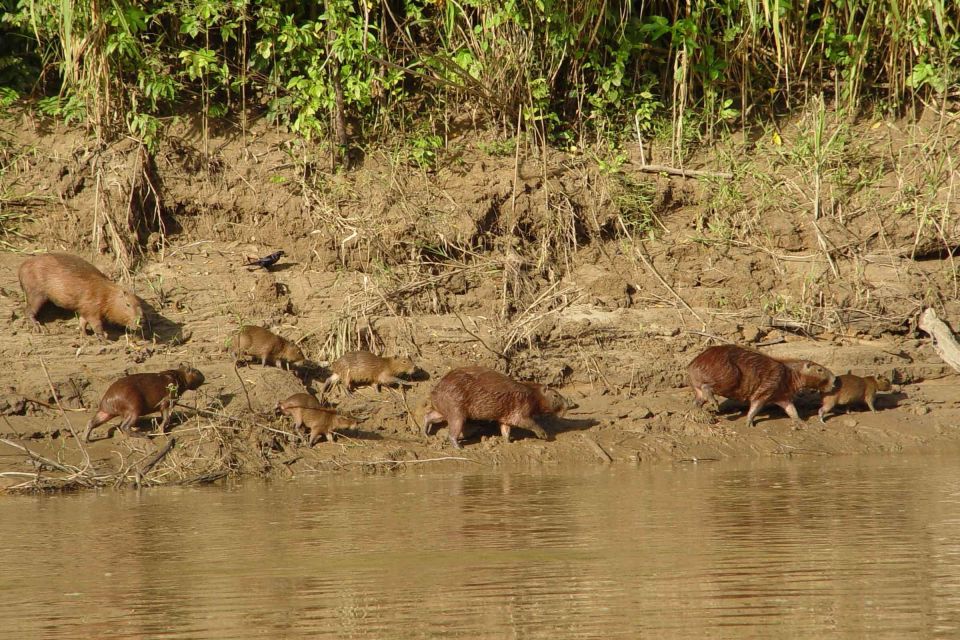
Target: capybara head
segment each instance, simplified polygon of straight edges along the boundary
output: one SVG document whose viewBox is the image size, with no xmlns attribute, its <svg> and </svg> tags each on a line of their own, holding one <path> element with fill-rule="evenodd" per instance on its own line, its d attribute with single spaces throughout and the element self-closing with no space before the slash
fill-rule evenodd
<svg viewBox="0 0 960 640">
<path fill-rule="evenodd" d="M 390 359 L 390 364 L 392 371 L 396 374 L 412 375 L 416 372 L 417 368 L 413 361 L 408 357 L 394 357 Z"/>
<path fill-rule="evenodd" d="M 185 388 L 189 390 L 194 390 L 200 387 L 204 383 L 205 379 L 203 375 L 199 370 L 189 367 L 181 366 L 179 370 L 183 378 L 185 384 Z"/>
<path fill-rule="evenodd" d="M 133 293 L 120 289 L 118 289 L 111 298 L 110 307 L 106 312 L 107 318 L 115 323 L 123 325 L 131 329 L 140 329 L 143 317 L 143 312 L 142 305 L 139 298 Z"/>
<path fill-rule="evenodd" d="M 541 385 L 535 385 L 540 392 L 544 400 L 544 407 L 545 413 L 553 414 L 559 417 L 563 416 L 567 410 L 572 409 L 578 406 L 554 389 L 548 388 Z"/>
<path fill-rule="evenodd" d="M 296 345 L 289 341 L 284 347 L 279 357 L 290 364 L 297 364 L 305 362 L 305 357 L 301 349 Z"/>
<path fill-rule="evenodd" d="M 876 376 L 877 391 L 891 391 L 892 387 L 891 381 L 885 376 Z"/>
<path fill-rule="evenodd" d="M 836 378 L 833 373 L 821 365 L 811 361 L 805 360 L 801 360 L 790 364 L 801 374 L 803 387 L 816 390 L 823 392 L 828 392 L 834 389 L 836 385 Z"/>
</svg>

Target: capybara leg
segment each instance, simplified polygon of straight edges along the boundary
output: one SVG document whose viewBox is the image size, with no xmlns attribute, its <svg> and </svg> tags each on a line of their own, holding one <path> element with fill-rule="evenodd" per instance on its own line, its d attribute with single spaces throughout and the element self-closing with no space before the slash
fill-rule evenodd
<svg viewBox="0 0 960 640">
<path fill-rule="evenodd" d="M 794 404 L 790 401 L 786 401 L 778 403 L 784 410 L 787 414 L 797 425 L 801 426 L 805 426 L 804 421 L 800 417 Z"/>
<path fill-rule="evenodd" d="M 103 411 L 98 411 L 95 415 L 87 424 L 84 432 L 83 439 L 84 442 L 90 442 L 90 436 L 94 428 L 108 421 L 114 416 Z"/>
<path fill-rule="evenodd" d="M 119 426 L 119 428 L 127 437 L 143 437 L 142 435 L 132 429 L 133 425 L 138 421 L 139 416 L 135 414 L 125 417 Z"/>
<path fill-rule="evenodd" d="M 869 393 L 865 398 L 865 402 L 869 408 L 871 412 L 876 413 L 875 404 L 875 395 Z"/>
<path fill-rule="evenodd" d="M 711 387 L 708 385 L 703 385 L 701 388 L 701 392 L 705 402 L 713 406 L 714 410 L 719 414 L 719 403 L 713 394 Z"/>
<path fill-rule="evenodd" d="M 748 427 L 754 426 L 754 421 L 755 417 L 759 411 L 763 406 L 763 402 L 752 401 L 749 408 L 746 418 L 746 423 Z"/>
<path fill-rule="evenodd" d="M 29 317 L 35 326 L 40 327 L 40 324 L 37 318 L 37 316 L 40 310 L 47 301 L 46 297 L 42 295 L 37 295 L 30 297 L 28 296 L 26 309 L 28 317 Z"/>
<path fill-rule="evenodd" d="M 823 400 L 822 405 L 818 412 L 818 415 L 821 423 L 825 424 L 825 417 L 828 413 L 832 411 L 836 404 L 836 397 L 825 397 Z"/>
<path fill-rule="evenodd" d="M 534 420 L 531 418 L 525 418 L 516 425 L 528 430 L 535 434 L 536 437 L 543 440 L 547 440 L 548 438 L 546 431 Z"/>
<path fill-rule="evenodd" d="M 511 426 L 505 423 L 501 423 L 500 426 L 502 436 L 505 443 L 509 443 L 510 441 Z"/>
<path fill-rule="evenodd" d="M 705 398 L 700 388 L 698 387 L 692 387 L 695 394 L 695 405 L 697 408 L 701 408 L 705 402 Z"/>
<path fill-rule="evenodd" d="M 157 431 L 158 435 L 162 435 L 166 432 L 172 413 L 172 403 L 166 401 L 161 404 L 161 413 L 162 419 Z"/>
<path fill-rule="evenodd" d="M 317 430 L 311 429 L 308 445 L 309 447 L 313 447 L 316 442 L 320 439 L 321 433 Z"/>
<path fill-rule="evenodd" d="M 351 387 L 353 382 L 349 370 L 343 375 L 343 383 L 344 389 L 347 395 L 352 395 L 352 391 Z M 378 392 L 380 387 L 377 387 Z"/>
<path fill-rule="evenodd" d="M 326 433 L 326 440 L 329 442 L 334 442 L 335 440 L 335 435 L 333 431 L 332 430 Z"/>
<path fill-rule="evenodd" d="M 335 384 L 340 380 L 340 376 L 336 373 L 332 373 L 327 379 L 324 384 L 321 390 L 321 394 L 325 393 Z"/>
<path fill-rule="evenodd" d="M 449 438 L 455 449 L 460 449 L 462 448 L 459 441 L 460 436 L 463 432 L 464 420 L 461 418 L 457 419 L 448 419 Z"/>
<path fill-rule="evenodd" d="M 441 422 L 444 420 L 444 416 L 434 409 L 425 414 L 423 421 L 423 436 L 430 436 L 430 427 L 437 422 Z"/>
<path fill-rule="evenodd" d="M 81 316 L 80 320 L 81 328 L 81 333 L 85 333 L 86 326 L 88 323 L 93 332 L 99 339 L 104 340 L 108 337 L 105 332 L 102 319 L 98 317 L 85 318 Z"/>
</svg>

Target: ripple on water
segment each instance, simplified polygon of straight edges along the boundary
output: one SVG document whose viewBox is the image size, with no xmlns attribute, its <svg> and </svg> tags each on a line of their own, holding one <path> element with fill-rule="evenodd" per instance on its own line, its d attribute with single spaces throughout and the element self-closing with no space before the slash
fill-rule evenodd
<svg viewBox="0 0 960 640">
<path fill-rule="evenodd" d="M 44 497 L 11 497 L 0 500 L 0 550 L 4 565 L 0 588 L 5 613 L 2 637 L 97 638 L 279 637 L 382 638 L 461 637 L 467 638 L 754 637 L 954 637 L 960 631 L 960 467 L 954 459 L 863 459 L 768 463 L 746 467 L 722 465 L 545 472 L 401 474 L 389 477 L 319 477 L 287 483 L 250 483 L 228 489 L 165 490 Z"/>
</svg>

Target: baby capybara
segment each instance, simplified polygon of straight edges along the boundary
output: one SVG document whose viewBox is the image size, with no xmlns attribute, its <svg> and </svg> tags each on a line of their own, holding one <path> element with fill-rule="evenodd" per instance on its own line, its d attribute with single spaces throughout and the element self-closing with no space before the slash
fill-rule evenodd
<svg viewBox="0 0 960 640">
<path fill-rule="evenodd" d="M 874 404 L 877 391 L 889 391 L 892 387 L 890 380 L 883 376 L 875 376 L 862 377 L 850 374 L 837 375 L 837 386 L 832 390 L 823 394 L 822 405 L 818 413 L 821 422 L 825 422 L 825 415 L 838 405 L 844 405 L 861 402 L 865 403 L 872 412 L 876 412 Z"/>
<path fill-rule="evenodd" d="M 373 384 L 378 392 L 382 385 L 409 385 L 395 376 L 400 375 L 411 375 L 417 370 L 416 366 L 410 358 L 404 357 L 382 357 L 375 355 L 368 351 L 361 350 L 345 353 L 331 365 L 332 374 L 325 382 L 320 393 L 324 393 L 341 379 L 348 394 L 353 383 L 364 384 Z"/>
<path fill-rule="evenodd" d="M 539 439 L 546 439 L 547 435 L 543 428 L 533 420 L 534 416 L 547 414 L 560 415 L 573 406 L 562 395 L 537 383 L 519 382 L 499 372 L 485 367 L 471 366 L 449 371 L 437 384 L 430 394 L 430 406 L 424 418 L 423 434 L 430 435 L 430 425 L 446 420 L 449 430 L 449 439 L 457 449 L 461 447 L 459 441 L 466 420 L 487 420 L 499 422 L 504 441 L 509 443 L 511 427 L 519 427 L 532 431 Z"/>
<path fill-rule="evenodd" d="M 308 443 L 311 447 L 320 439 L 321 435 L 325 435 L 328 442 L 332 442 L 334 438 L 334 430 L 341 428 L 352 428 L 357 425 L 357 421 L 349 417 L 338 414 L 335 409 L 327 408 L 311 408 L 300 406 L 293 406 L 288 408 L 283 412 L 293 417 L 294 428 L 299 429 L 304 426 L 308 428 L 310 433 Z"/>
<path fill-rule="evenodd" d="M 289 365 L 295 365 L 305 361 L 305 357 L 301 350 L 293 343 L 264 328 L 258 326 L 246 325 L 241 328 L 236 336 L 233 351 L 235 357 L 248 355 L 260 360 L 263 365 L 273 364 L 279 368 L 284 361 Z"/>
<path fill-rule="evenodd" d="M 749 402 L 747 425 L 752 426 L 756 415 L 762 407 L 768 404 L 775 404 L 783 408 L 791 419 L 803 425 L 792 400 L 801 389 L 812 389 L 827 392 L 834 388 L 835 378 L 831 372 L 819 364 L 806 360 L 781 361 L 761 353 L 734 345 L 722 345 L 707 348 L 688 365 L 688 379 L 695 393 L 697 407 L 702 407 L 705 401 L 717 404 L 714 393 L 735 400 Z"/>
<path fill-rule="evenodd" d="M 163 417 L 159 430 L 161 434 L 168 424 L 173 406 L 178 398 L 187 390 L 195 390 L 204 383 L 204 375 L 199 371 L 185 366 L 172 370 L 168 370 L 157 373 L 144 373 L 125 376 L 112 383 L 101 398 L 98 411 L 87 424 L 83 439 L 88 442 L 93 429 L 117 416 L 122 416 L 123 420 L 119 427 L 126 435 L 133 435 L 131 428 L 141 416 L 160 410 Z"/>
<path fill-rule="evenodd" d="M 100 338 L 105 338 L 104 321 L 131 329 L 139 329 L 143 315 L 143 310 L 139 299 L 110 280 L 94 266 L 82 258 L 64 253 L 48 253 L 31 257 L 21 264 L 18 274 L 20 283 L 26 297 L 26 312 L 30 319 L 38 326 L 37 314 L 46 302 L 78 314 L 81 333 L 85 333 L 88 324 Z"/>
<path fill-rule="evenodd" d="M 321 404 L 313 394 L 301 392 L 292 395 L 277 404 L 276 408 L 276 412 L 280 414 L 289 415 L 289 409 L 294 407 L 315 408 L 321 408 Z"/>
</svg>

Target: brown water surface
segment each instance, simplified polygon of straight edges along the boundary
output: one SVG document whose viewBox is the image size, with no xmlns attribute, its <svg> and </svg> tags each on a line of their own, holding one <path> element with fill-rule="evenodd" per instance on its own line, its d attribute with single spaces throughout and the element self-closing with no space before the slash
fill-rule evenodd
<svg viewBox="0 0 960 640">
<path fill-rule="evenodd" d="M 273 484 L 247 483 L 229 488 L 171 489 L 31 497 L 0 497 L 0 638 L 243 638 L 247 637 L 372 638 L 581 638 L 960 637 L 960 460 L 951 457 L 782 460 L 746 466 L 709 463 L 671 467 L 403 473 L 385 476 L 323 476 Z"/>
</svg>

